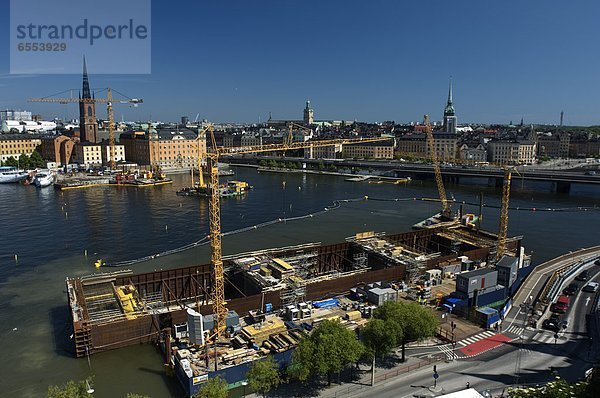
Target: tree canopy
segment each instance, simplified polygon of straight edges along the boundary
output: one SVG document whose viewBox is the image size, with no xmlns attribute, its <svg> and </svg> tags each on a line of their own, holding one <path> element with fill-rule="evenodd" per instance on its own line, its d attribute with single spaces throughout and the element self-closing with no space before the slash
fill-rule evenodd
<svg viewBox="0 0 600 398">
<path fill-rule="evenodd" d="M 227 398 L 228 394 L 228 389 L 227 382 L 223 378 L 219 377 L 210 378 L 200 389 L 194 396 L 196 398 Z"/>
<path fill-rule="evenodd" d="M 581 398 L 594 397 L 595 395 L 588 390 L 588 382 L 579 382 L 574 384 L 570 384 L 564 380 L 557 377 L 556 380 L 550 382 L 544 386 L 538 387 L 533 387 L 511 388 L 507 391 L 510 398 Z"/>
<path fill-rule="evenodd" d="M 310 376 L 317 376 L 328 375 L 329 379 L 332 373 L 339 373 L 350 364 L 356 363 L 364 352 L 364 347 L 357 338 L 355 333 L 342 325 L 337 321 L 329 320 L 325 320 L 318 325 L 309 336 L 305 337 L 299 344 L 294 352 L 290 369 L 290 374 L 300 380 L 305 380 Z"/>
<path fill-rule="evenodd" d="M 396 329 L 402 332 L 396 340 L 402 344 L 402 359 L 405 360 L 405 347 L 406 343 L 423 339 L 429 337 L 434 336 L 439 323 L 432 311 L 414 302 L 409 302 L 399 301 L 401 302 L 388 301 L 377 308 L 374 312 L 374 318 L 382 320 L 390 325 L 397 324 Z"/>
<path fill-rule="evenodd" d="M 381 358 L 388 354 L 392 349 L 396 347 L 401 343 L 403 334 L 402 330 L 397 322 L 390 320 L 385 321 L 381 319 L 374 318 L 369 321 L 363 330 L 362 335 L 363 342 L 369 357 L 373 356 Z"/>
<path fill-rule="evenodd" d="M 47 394 L 47 398 L 88 398 L 94 396 L 87 392 L 88 388 L 85 380 L 81 381 L 74 381 L 72 380 L 61 386 L 49 386 Z"/>
<path fill-rule="evenodd" d="M 279 365 L 273 360 L 274 359 L 270 356 L 262 360 L 254 361 L 246 375 L 250 386 L 253 390 L 264 395 L 273 388 L 280 384 Z"/>
</svg>

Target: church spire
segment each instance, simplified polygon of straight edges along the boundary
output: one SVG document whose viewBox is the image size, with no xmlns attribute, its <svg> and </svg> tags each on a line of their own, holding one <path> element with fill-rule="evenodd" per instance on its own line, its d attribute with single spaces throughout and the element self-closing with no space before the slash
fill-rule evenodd
<svg viewBox="0 0 600 398">
<path fill-rule="evenodd" d="M 448 97 L 447 104 L 444 110 L 444 118 L 448 116 L 453 116 L 455 115 L 455 111 L 453 105 L 453 97 L 452 82 L 452 78 L 450 78 L 448 93 Z"/>
<path fill-rule="evenodd" d="M 83 85 L 82 92 L 83 90 L 83 95 L 82 97 L 86 99 L 90 99 L 91 97 L 90 89 L 89 85 L 89 81 L 86 62 L 85 55 L 83 58 Z"/>
</svg>

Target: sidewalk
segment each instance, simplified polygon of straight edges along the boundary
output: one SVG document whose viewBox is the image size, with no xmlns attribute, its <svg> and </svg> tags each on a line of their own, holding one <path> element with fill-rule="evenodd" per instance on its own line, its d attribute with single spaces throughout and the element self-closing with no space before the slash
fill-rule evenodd
<svg viewBox="0 0 600 398">
<path fill-rule="evenodd" d="M 292 397 L 292 396 L 332 398 L 349 397 L 358 394 L 366 392 L 371 388 L 371 372 L 368 365 L 362 365 L 359 371 L 354 370 L 354 376 L 353 381 L 348 381 L 348 375 L 343 376 L 341 385 L 337 385 L 337 375 L 333 375 L 331 386 L 326 386 L 326 381 L 324 386 L 318 388 L 313 384 L 309 382 L 304 384 L 296 382 L 288 385 L 283 385 L 278 389 L 267 394 L 270 397 Z M 398 362 L 398 366 L 390 366 L 400 360 L 397 358 L 389 358 L 386 363 L 388 366 L 383 367 L 378 365 L 376 368 L 375 379 L 376 385 L 380 383 L 415 370 L 423 368 L 428 366 L 432 367 L 439 360 L 426 360 L 410 357 L 406 357 L 406 362 L 402 363 Z M 257 398 L 261 396 L 256 394 L 248 394 L 247 397 Z"/>
</svg>

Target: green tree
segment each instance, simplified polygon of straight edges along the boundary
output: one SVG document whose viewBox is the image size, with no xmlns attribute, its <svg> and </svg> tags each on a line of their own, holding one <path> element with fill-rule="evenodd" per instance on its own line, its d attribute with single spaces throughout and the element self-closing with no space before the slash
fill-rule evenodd
<svg viewBox="0 0 600 398">
<path fill-rule="evenodd" d="M 280 384 L 280 377 L 278 364 L 269 356 L 263 360 L 255 361 L 251 366 L 247 374 L 248 383 L 253 390 L 265 396 L 268 391 Z"/>
<path fill-rule="evenodd" d="M 588 398 L 586 397 L 592 398 L 595 396 L 588 391 L 588 382 L 579 382 L 574 384 L 570 384 L 558 376 L 555 380 L 550 382 L 544 386 L 536 387 L 510 388 L 507 395 L 511 398 Z"/>
<path fill-rule="evenodd" d="M 36 149 L 29 158 L 31 168 L 42 168 L 46 167 L 46 163 L 40 154 Z"/>
<path fill-rule="evenodd" d="M 269 164 L 268 163 L 266 160 L 262 159 L 258 162 L 258 165 L 261 167 L 265 167 Z"/>
<path fill-rule="evenodd" d="M 293 355 L 290 370 L 291 375 L 301 380 L 305 380 L 310 376 L 322 376 L 327 375 L 329 385 L 331 382 L 331 377 L 333 373 L 338 373 L 338 382 L 341 371 L 349 365 L 358 362 L 364 351 L 364 347 L 361 342 L 357 339 L 356 334 L 336 321 L 329 320 L 325 320 L 318 325 L 310 335 L 301 340 Z"/>
<path fill-rule="evenodd" d="M 398 302 L 388 301 L 374 311 L 374 317 L 386 321 L 396 322 L 402 332 L 400 340 L 402 347 L 402 361 L 405 361 L 405 349 L 406 343 L 423 339 L 429 337 L 434 336 L 438 326 L 438 321 L 432 311 L 414 302 Z"/>
<path fill-rule="evenodd" d="M 19 167 L 26 170 L 31 168 L 30 165 L 30 161 L 29 156 L 28 156 L 25 154 L 21 154 L 19 157 L 18 161 L 19 163 Z"/>
<path fill-rule="evenodd" d="M 227 398 L 228 393 L 227 382 L 219 376 L 210 379 L 201 387 L 197 394 L 194 395 L 195 398 Z"/>
<path fill-rule="evenodd" d="M 74 381 L 72 380 L 61 386 L 49 386 L 47 394 L 47 398 L 83 398 L 94 397 L 87 392 L 88 388 L 86 384 L 86 380 L 80 381 Z"/>
<path fill-rule="evenodd" d="M 403 332 L 399 324 L 394 320 L 385 320 L 373 318 L 367 324 L 363 330 L 362 335 L 362 339 L 365 346 L 367 355 L 370 357 L 382 358 L 391 352 L 393 348 L 397 347 L 402 342 Z"/>
<path fill-rule="evenodd" d="M 272 159 L 268 161 L 268 167 L 272 168 L 276 168 L 278 164 L 276 163 L 278 162 L 273 159 Z"/>
<path fill-rule="evenodd" d="M 9 166 L 18 167 L 19 163 L 17 159 L 12 156 L 11 156 L 7 158 L 4 163 L 4 166 Z"/>
<path fill-rule="evenodd" d="M 365 346 L 367 357 L 371 357 L 372 361 L 372 375 L 371 382 L 374 386 L 375 378 L 376 358 L 383 358 L 394 348 L 398 346 L 402 340 L 403 336 L 403 332 L 399 323 L 392 319 L 385 320 L 372 318 L 363 330 L 362 335 L 363 342 Z"/>
</svg>

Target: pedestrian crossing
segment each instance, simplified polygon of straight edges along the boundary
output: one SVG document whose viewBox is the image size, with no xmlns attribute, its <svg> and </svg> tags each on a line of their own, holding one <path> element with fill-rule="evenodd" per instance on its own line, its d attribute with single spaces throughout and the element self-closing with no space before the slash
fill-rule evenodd
<svg viewBox="0 0 600 398">
<path fill-rule="evenodd" d="M 465 356 L 461 356 L 457 354 L 456 350 L 467 346 L 476 342 L 492 336 L 496 335 L 496 333 L 492 331 L 485 331 L 461 340 L 456 343 L 454 348 L 452 343 L 443 345 L 437 346 L 440 351 L 445 355 L 448 360 L 453 360 L 461 358 L 466 358 Z"/>
<path fill-rule="evenodd" d="M 537 334 L 534 338 L 534 339 L 537 343 L 548 344 L 563 344 L 567 342 L 568 340 L 566 336 L 565 337 L 563 333 L 558 333 L 558 338 L 555 339 L 555 333 L 547 331 L 543 331 L 543 332 Z"/>
<path fill-rule="evenodd" d="M 478 341 L 492 336 L 496 334 L 495 332 L 491 331 L 485 331 L 470 337 L 464 339 L 458 342 L 461 346 L 466 346 L 474 343 Z"/>
<path fill-rule="evenodd" d="M 514 334 L 512 335 L 520 336 L 523 334 L 524 330 L 525 329 L 521 327 L 516 325 L 511 325 L 507 330 L 506 328 L 505 333 Z"/>
<path fill-rule="evenodd" d="M 452 348 L 452 344 L 445 344 L 447 345 L 438 346 L 439 350 L 443 352 L 448 360 L 454 360 L 459 358 L 459 356 L 454 352 Z"/>
</svg>

